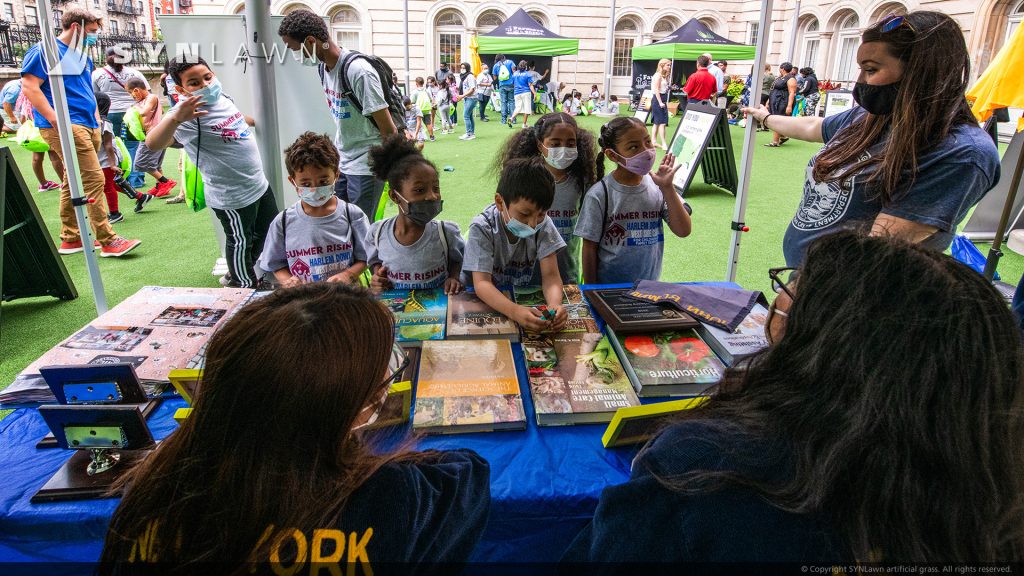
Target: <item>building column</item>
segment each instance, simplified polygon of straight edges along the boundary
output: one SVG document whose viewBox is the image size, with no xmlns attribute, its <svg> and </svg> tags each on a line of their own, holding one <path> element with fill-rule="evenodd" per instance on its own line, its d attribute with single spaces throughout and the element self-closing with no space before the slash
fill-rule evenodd
<svg viewBox="0 0 1024 576">
<path fill-rule="evenodd" d="M 827 32 L 823 31 L 819 33 L 819 52 L 821 55 L 821 71 L 816 75 L 820 79 L 830 79 L 834 68 L 834 58 L 835 50 L 833 46 L 833 40 L 834 32 L 829 31 Z M 819 26 L 822 24 L 819 21 Z"/>
</svg>

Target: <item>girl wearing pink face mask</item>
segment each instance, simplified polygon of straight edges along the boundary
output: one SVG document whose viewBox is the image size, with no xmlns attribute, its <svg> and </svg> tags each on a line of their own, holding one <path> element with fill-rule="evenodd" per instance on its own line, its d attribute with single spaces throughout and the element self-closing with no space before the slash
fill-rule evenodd
<svg viewBox="0 0 1024 576">
<path fill-rule="evenodd" d="M 677 237 L 687 237 L 691 231 L 691 219 L 683 201 L 672 185 L 673 176 L 680 167 L 671 153 L 666 154 L 661 163 L 655 168 L 656 153 L 654 145 L 643 122 L 631 117 L 619 117 L 602 126 L 598 142 L 601 149 L 596 158 L 597 182 L 585 195 L 575 234 L 583 239 L 582 260 L 584 283 L 632 283 L 638 280 L 660 280 L 664 247 L 664 221 Z M 607 177 L 604 173 L 605 157 L 618 165 Z"/>
</svg>

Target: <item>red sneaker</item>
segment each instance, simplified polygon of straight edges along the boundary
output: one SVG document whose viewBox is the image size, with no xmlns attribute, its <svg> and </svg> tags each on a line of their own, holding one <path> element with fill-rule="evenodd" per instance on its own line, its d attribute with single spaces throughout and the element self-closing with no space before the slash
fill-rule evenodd
<svg viewBox="0 0 1024 576">
<path fill-rule="evenodd" d="M 174 187 L 178 184 L 176 181 L 168 179 L 166 182 L 158 182 L 156 186 L 157 192 L 157 197 L 163 197 L 169 195 Z"/>
<path fill-rule="evenodd" d="M 79 253 L 84 251 L 82 240 L 72 242 L 62 241 L 58 251 L 59 254 L 66 255 Z M 94 241 L 94 249 L 101 246 L 98 241 Z"/>
<path fill-rule="evenodd" d="M 100 257 L 119 257 L 126 254 L 141 244 L 141 240 L 134 239 L 132 240 L 117 236 L 109 245 L 102 246 Z"/>
</svg>

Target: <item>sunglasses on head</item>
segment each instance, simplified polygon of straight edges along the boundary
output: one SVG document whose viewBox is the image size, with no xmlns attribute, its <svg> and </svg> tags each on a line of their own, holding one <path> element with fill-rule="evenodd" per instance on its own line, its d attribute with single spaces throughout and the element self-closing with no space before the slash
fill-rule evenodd
<svg viewBox="0 0 1024 576">
<path fill-rule="evenodd" d="M 899 15 L 892 13 L 884 19 L 881 24 L 881 33 L 888 33 L 893 31 L 905 25 L 911 32 L 915 32 L 913 26 L 906 20 L 905 16 Z"/>
</svg>

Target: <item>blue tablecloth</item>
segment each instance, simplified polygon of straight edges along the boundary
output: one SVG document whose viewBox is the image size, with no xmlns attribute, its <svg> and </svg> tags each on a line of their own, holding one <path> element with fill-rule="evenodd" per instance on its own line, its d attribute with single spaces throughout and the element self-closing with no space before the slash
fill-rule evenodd
<svg viewBox="0 0 1024 576">
<path fill-rule="evenodd" d="M 438 449 L 469 448 L 479 453 L 491 463 L 492 506 L 488 526 L 474 555 L 475 561 L 525 562 L 557 561 L 575 536 L 591 518 L 602 489 L 626 481 L 635 449 L 604 449 L 600 439 L 606 425 L 589 425 L 539 428 L 536 424 L 520 346 L 514 347 L 515 358 L 520 367 L 520 386 L 527 415 L 527 429 L 520 431 L 433 436 L 422 439 L 417 447 Z M 35 449 L 35 445 L 49 430 L 36 410 L 21 408 L 0 423 L 0 562 L 93 562 L 99 557 L 110 516 L 119 504 L 117 499 L 31 504 L 30 499 L 70 456 L 70 452 L 58 449 Z M 149 418 L 149 427 L 157 440 L 166 436 L 177 427 L 172 418 L 174 410 L 185 405 L 181 399 L 166 400 Z M 83 564 L 48 565 L 46 574 L 81 574 L 90 572 Z"/>
</svg>

